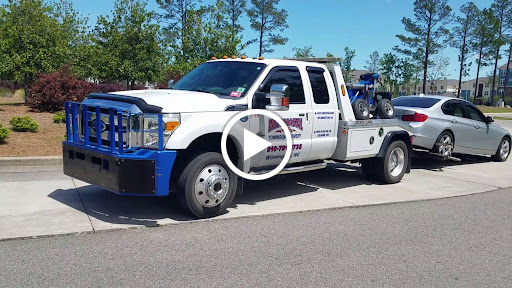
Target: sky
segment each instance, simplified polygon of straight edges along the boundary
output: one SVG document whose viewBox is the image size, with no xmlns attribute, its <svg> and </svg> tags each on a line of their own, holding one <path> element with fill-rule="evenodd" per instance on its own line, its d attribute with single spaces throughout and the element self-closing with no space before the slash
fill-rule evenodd
<svg viewBox="0 0 512 288">
<path fill-rule="evenodd" d="M 270 58 L 292 57 L 294 53 L 293 48 L 298 47 L 312 46 L 314 55 L 318 57 L 324 57 L 328 51 L 338 57 L 344 57 L 344 46 L 357 51 L 352 66 L 356 69 L 363 69 L 372 51 L 378 51 L 380 55 L 392 51 L 392 47 L 401 44 L 396 35 L 401 34 L 406 34 L 401 19 L 405 17 L 413 19 L 413 0 L 281 0 L 277 8 L 288 10 L 287 22 L 289 26 L 282 34 L 289 39 L 285 46 L 274 46 L 275 52 L 263 56 Z M 94 28 L 98 15 L 110 15 L 114 5 L 114 0 L 72 0 L 75 9 L 88 18 L 90 26 Z M 456 50 L 448 47 L 442 51 L 442 55 L 450 59 L 450 65 L 446 71 L 449 79 L 458 79 L 459 71 L 458 59 Z M 244 14 L 241 23 L 244 27 L 243 36 L 244 41 L 257 38 L 257 33 L 250 29 L 248 17 Z M 469 1 L 459 0 L 447 0 L 453 11 L 458 14 L 460 6 Z M 253 44 L 245 49 L 245 54 L 250 57 L 256 57 L 258 53 L 258 44 Z M 474 0 L 473 2 L 481 9 L 491 6 L 492 0 Z M 161 12 L 155 0 L 148 0 L 148 9 Z M 463 79 L 471 79 L 476 78 L 476 65 L 472 64 L 470 75 Z M 491 68 L 484 68 L 480 74 L 485 76 Z M 203 0 L 201 4 L 210 4 L 215 0 Z M 501 60 L 497 66 L 504 64 L 507 60 Z M 7 0 L 0 0 L 0 4 L 5 4 Z"/>
</svg>

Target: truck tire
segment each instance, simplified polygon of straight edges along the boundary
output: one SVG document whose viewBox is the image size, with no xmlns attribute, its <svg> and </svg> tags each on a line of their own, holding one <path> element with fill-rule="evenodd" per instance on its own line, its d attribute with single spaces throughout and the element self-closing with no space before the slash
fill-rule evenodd
<svg viewBox="0 0 512 288">
<path fill-rule="evenodd" d="M 384 98 L 385 99 L 381 99 L 377 104 L 377 108 L 378 114 L 379 115 L 381 119 L 390 119 L 394 118 L 394 106 L 392 102 L 392 101 L 389 100 Z"/>
<path fill-rule="evenodd" d="M 365 120 L 369 119 L 370 113 L 369 108 L 365 101 L 361 99 L 357 99 L 357 100 L 353 102 L 352 106 L 353 110 L 356 120 Z"/>
<path fill-rule="evenodd" d="M 403 141 L 393 141 L 388 147 L 386 153 L 384 157 L 375 159 L 376 178 L 383 183 L 392 184 L 400 182 L 407 169 L 409 154 L 408 149 L 406 145 Z"/>
<path fill-rule="evenodd" d="M 198 155 L 190 161 L 183 171 L 179 179 L 178 184 L 179 189 L 178 194 L 183 208 L 200 218 L 210 218 L 222 214 L 231 204 L 235 196 L 237 187 L 237 176 L 229 169 L 220 153 L 212 152 L 206 152 Z"/>
<path fill-rule="evenodd" d="M 363 176 L 370 180 L 376 180 L 376 163 L 375 158 L 367 158 L 369 159 L 365 159 L 361 160 L 361 169 Z"/>
</svg>

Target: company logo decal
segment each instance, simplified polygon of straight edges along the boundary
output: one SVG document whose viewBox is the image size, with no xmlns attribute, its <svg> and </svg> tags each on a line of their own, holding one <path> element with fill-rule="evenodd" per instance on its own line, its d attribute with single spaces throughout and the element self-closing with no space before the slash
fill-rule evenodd
<svg viewBox="0 0 512 288">
<path fill-rule="evenodd" d="M 296 128 L 302 131 L 303 129 L 303 119 L 301 118 L 286 118 L 282 119 L 286 124 L 289 127 L 290 131 L 295 131 L 297 130 L 292 130 L 292 127 Z M 279 128 L 281 128 L 278 123 L 274 120 L 273 119 L 269 119 L 268 132 L 271 132 Z M 280 133 L 285 132 L 281 129 L 280 129 L 275 132 Z"/>
</svg>

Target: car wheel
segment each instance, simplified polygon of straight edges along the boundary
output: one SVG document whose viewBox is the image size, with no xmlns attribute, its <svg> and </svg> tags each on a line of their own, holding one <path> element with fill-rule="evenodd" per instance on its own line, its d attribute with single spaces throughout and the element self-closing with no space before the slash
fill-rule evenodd
<svg viewBox="0 0 512 288">
<path fill-rule="evenodd" d="M 497 151 L 495 155 L 492 156 L 493 160 L 498 162 L 502 162 L 506 161 L 511 151 L 511 142 L 510 138 L 506 137 L 504 137 L 501 141 Z"/>
<path fill-rule="evenodd" d="M 216 216 L 222 214 L 231 204 L 236 193 L 237 183 L 237 177 L 228 167 L 225 163 L 221 154 L 214 152 L 208 152 L 199 155 L 189 162 L 179 179 L 179 195 L 182 206 L 196 216 L 200 218 L 207 218 Z"/>
<path fill-rule="evenodd" d="M 383 119 L 390 119 L 394 117 L 394 107 L 393 102 L 387 99 L 382 99 L 378 102 L 377 107 L 378 115 Z"/>
<path fill-rule="evenodd" d="M 434 146 L 433 150 L 431 152 L 438 154 L 444 157 L 450 157 L 453 151 L 454 145 L 454 137 L 452 133 L 448 131 L 443 131 L 437 139 Z"/>
<path fill-rule="evenodd" d="M 369 108 L 365 101 L 361 99 L 356 99 L 358 100 L 354 101 L 352 105 L 353 111 L 355 115 L 356 120 L 365 120 L 369 119 L 370 113 Z"/>
<path fill-rule="evenodd" d="M 388 148 L 384 157 L 375 159 L 376 179 L 377 179 L 384 183 L 391 184 L 400 182 L 407 169 L 407 166 L 409 162 L 409 155 L 408 150 L 406 144 L 402 141 L 396 141 L 391 143 Z"/>
</svg>

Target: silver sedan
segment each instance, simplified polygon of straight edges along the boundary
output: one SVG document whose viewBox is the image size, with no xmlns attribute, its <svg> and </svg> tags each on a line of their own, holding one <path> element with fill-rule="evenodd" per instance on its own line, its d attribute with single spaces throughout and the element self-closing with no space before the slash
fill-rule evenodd
<svg viewBox="0 0 512 288">
<path fill-rule="evenodd" d="M 450 157 L 452 153 L 492 155 L 493 161 L 506 161 L 511 151 L 511 135 L 507 130 L 494 123 L 493 117 L 487 117 L 475 106 L 471 103 L 457 98 L 440 96 L 420 95 L 422 96 L 404 96 L 393 99 L 395 110 L 395 115 L 405 121 L 412 127 L 413 137 L 413 144 L 416 149 L 425 149 L 445 157 Z"/>
</svg>

